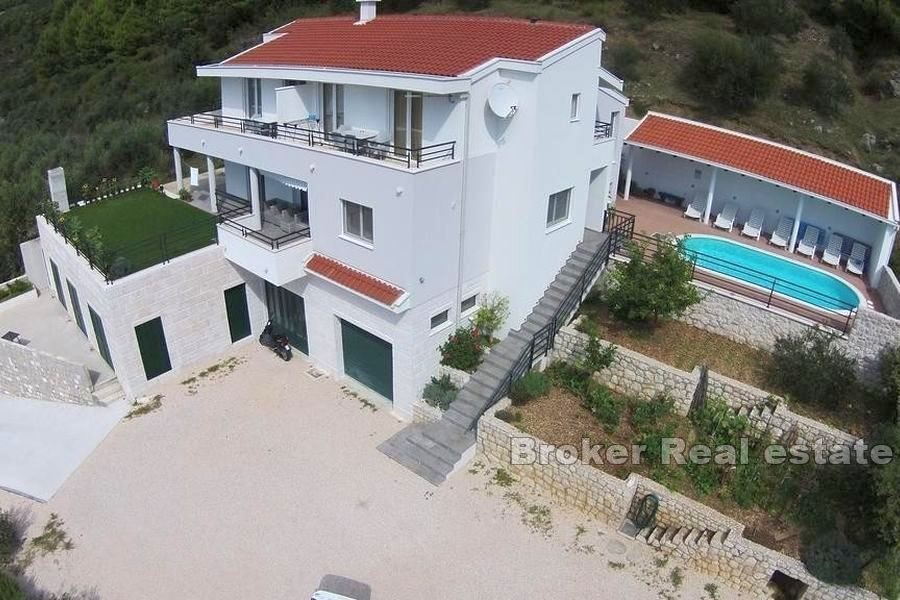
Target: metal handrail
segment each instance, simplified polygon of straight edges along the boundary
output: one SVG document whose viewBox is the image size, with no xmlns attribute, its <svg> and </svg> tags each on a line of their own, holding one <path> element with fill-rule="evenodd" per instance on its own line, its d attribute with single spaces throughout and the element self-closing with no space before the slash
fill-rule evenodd
<svg viewBox="0 0 900 600">
<path fill-rule="evenodd" d="M 229 227 L 237 231 L 244 237 L 249 237 L 269 245 L 272 250 L 278 250 L 284 245 L 302 239 L 311 238 L 311 230 L 308 224 L 295 231 L 274 237 L 253 229 L 234 219 L 246 216 L 252 211 L 249 201 L 225 192 L 216 191 L 217 201 L 222 204 L 228 203 L 238 205 L 225 211 L 220 210 L 217 215 L 218 223 Z"/>
<path fill-rule="evenodd" d="M 613 129 L 612 123 L 604 122 L 596 119 L 594 126 L 594 139 L 601 139 L 608 138 L 612 137 Z"/>
</svg>

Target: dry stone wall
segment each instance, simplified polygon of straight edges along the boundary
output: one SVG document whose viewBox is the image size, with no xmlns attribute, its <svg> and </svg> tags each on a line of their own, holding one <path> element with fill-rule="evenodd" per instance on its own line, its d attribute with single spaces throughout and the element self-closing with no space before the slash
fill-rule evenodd
<svg viewBox="0 0 900 600">
<path fill-rule="evenodd" d="M 900 319 L 900 282 L 891 268 L 886 266 L 883 272 L 877 289 L 884 308 L 886 313 L 895 318 Z"/>
<path fill-rule="evenodd" d="M 16 343 L 0 339 L 0 393 L 13 397 L 85 405 L 94 405 L 92 380 L 86 367 Z"/>
</svg>

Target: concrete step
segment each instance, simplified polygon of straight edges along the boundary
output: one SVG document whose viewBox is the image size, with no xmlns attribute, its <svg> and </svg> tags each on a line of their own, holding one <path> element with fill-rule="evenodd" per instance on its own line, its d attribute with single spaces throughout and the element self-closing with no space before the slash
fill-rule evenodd
<svg viewBox="0 0 900 600">
<path fill-rule="evenodd" d="M 431 440 L 440 444 L 452 450 L 463 453 L 473 446 L 475 442 L 475 433 L 457 425 L 450 423 L 441 421 L 428 428 L 423 430 L 423 435 Z"/>
<path fill-rule="evenodd" d="M 94 389 L 92 396 L 96 402 L 101 405 L 106 406 L 124 398 L 125 394 L 117 378 L 114 378 L 102 383 Z"/>
<path fill-rule="evenodd" d="M 419 447 L 412 444 L 407 437 L 411 434 L 405 428 L 378 446 L 378 450 L 396 462 L 402 465 L 435 486 L 439 485 L 445 481 L 447 476 L 452 470 L 452 466 L 448 466 L 445 462 Z"/>
<path fill-rule="evenodd" d="M 427 438 L 418 432 L 412 434 L 406 439 L 413 445 L 429 453 L 438 458 L 451 467 L 451 470 L 461 458 L 461 454 Z"/>
<path fill-rule="evenodd" d="M 442 420 L 445 420 L 464 429 L 470 429 L 476 420 L 475 416 L 464 413 L 451 406 L 443 415 Z"/>
</svg>

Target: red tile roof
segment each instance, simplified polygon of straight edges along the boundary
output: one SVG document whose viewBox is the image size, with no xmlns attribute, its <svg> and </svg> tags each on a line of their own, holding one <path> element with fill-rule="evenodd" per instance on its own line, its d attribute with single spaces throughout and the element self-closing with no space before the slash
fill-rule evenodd
<svg viewBox="0 0 900 600">
<path fill-rule="evenodd" d="M 891 218 L 890 208 L 893 201 L 893 186 L 889 181 L 828 159 L 762 139 L 688 120 L 650 112 L 645 119 L 626 137 L 626 143 L 671 152 L 764 178 L 840 202 L 883 218 Z"/>
<path fill-rule="evenodd" d="M 501 18 L 443 15 L 384 15 L 362 25 L 354 25 L 355 17 L 341 17 L 298 19 L 276 30 L 281 36 L 225 61 L 227 65 L 280 66 L 324 68 L 340 68 L 447 76 L 457 76 L 495 57 L 533 61 L 595 29 L 590 25 Z"/>
<path fill-rule="evenodd" d="M 404 290 L 383 281 L 343 263 L 319 254 L 313 254 L 306 264 L 306 269 L 341 286 L 345 287 L 387 306 L 393 306 L 400 297 L 404 295 Z"/>
</svg>

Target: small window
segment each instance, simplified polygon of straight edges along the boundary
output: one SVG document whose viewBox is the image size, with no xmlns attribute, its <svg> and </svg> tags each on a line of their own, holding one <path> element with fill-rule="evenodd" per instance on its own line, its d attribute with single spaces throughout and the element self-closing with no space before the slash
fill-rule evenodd
<svg viewBox="0 0 900 600">
<path fill-rule="evenodd" d="M 439 327 L 445 323 L 449 320 L 449 309 L 446 309 L 441 312 L 431 317 L 430 323 L 431 329 L 435 329 Z"/>
<path fill-rule="evenodd" d="M 549 199 L 546 225 L 550 227 L 567 221 L 569 217 L 569 209 L 571 188 L 551 195 Z"/>
<path fill-rule="evenodd" d="M 580 94 L 576 93 L 571 95 L 570 116 L 570 120 L 577 120 L 579 117 Z"/>
<path fill-rule="evenodd" d="M 357 238 L 370 244 L 374 242 L 373 223 L 373 212 L 371 207 L 368 207 L 348 201 L 342 199 L 343 210 L 344 230 L 344 234 L 352 237 Z"/>
<path fill-rule="evenodd" d="M 260 79 L 247 79 L 247 117 L 251 119 L 260 117 L 262 113 L 262 85 Z"/>
<path fill-rule="evenodd" d="M 475 308 L 477 303 L 477 294 L 476 294 L 464 299 L 461 303 L 460 308 L 461 313 L 465 313 Z"/>
</svg>

